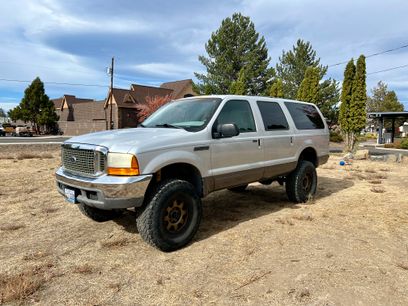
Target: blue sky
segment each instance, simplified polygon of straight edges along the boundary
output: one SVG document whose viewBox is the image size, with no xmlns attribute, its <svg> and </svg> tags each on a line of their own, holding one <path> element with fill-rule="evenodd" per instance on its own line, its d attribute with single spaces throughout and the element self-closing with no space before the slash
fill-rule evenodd
<svg viewBox="0 0 408 306">
<path fill-rule="evenodd" d="M 275 66 L 282 51 L 290 49 L 298 38 L 310 41 L 324 65 L 328 65 L 356 58 L 362 53 L 367 55 L 408 44 L 408 2 L 395 0 L 383 1 L 336 1 L 318 0 L 314 1 L 254 0 L 204 1 L 186 0 L 176 1 L 152 0 L 146 1 L 118 0 L 114 1 L 66 0 L 16 0 L 0 2 L 0 79 L 31 80 L 38 76 L 44 81 L 101 85 L 107 87 L 90 87 L 46 84 L 46 92 L 52 99 L 69 93 L 84 98 L 105 99 L 109 82 L 106 70 L 112 56 L 116 59 L 115 87 L 128 88 L 131 83 L 158 85 L 163 82 L 194 77 L 193 72 L 203 72 L 203 67 L 198 60 L 198 55 L 205 54 L 204 45 L 212 33 L 219 27 L 221 20 L 237 12 L 250 16 L 258 32 L 265 37 L 271 59 L 271 66 Z M 367 81 L 369 91 L 379 80 L 386 82 L 391 90 L 395 90 L 400 100 L 408 111 L 408 67 L 401 69 L 369 75 Z M 408 64 L 408 47 L 397 51 L 367 59 L 367 71 L 372 72 Z M 0 107 L 7 110 L 17 105 L 21 99 L 27 83 L 0 81 Z M 327 76 L 342 81 L 344 65 L 329 68 Z"/>
</svg>

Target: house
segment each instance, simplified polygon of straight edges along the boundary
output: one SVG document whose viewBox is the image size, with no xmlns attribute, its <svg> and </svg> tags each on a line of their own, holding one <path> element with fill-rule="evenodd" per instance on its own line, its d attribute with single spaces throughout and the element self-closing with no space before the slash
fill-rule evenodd
<svg viewBox="0 0 408 306">
<path fill-rule="evenodd" d="M 107 130 L 112 119 L 112 128 L 127 128 L 136 127 L 138 123 L 138 105 L 146 103 L 146 97 L 168 97 L 172 100 L 195 95 L 193 88 L 193 83 L 191 79 L 164 83 L 157 87 L 135 84 L 131 84 L 130 89 L 113 88 L 109 90 L 106 100 L 98 101 L 88 99 L 78 98 L 72 95 L 64 95 L 62 98 L 52 99 L 57 113 L 59 117 L 58 125 L 60 130 L 66 135 L 78 135 L 98 131 Z"/>
<path fill-rule="evenodd" d="M 109 90 L 105 105 L 108 123 L 110 120 L 110 109 L 112 105 L 112 122 L 113 128 L 123 128 L 136 127 L 138 123 L 138 105 L 146 103 L 146 97 L 164 97 L 168 96 L 172 100 L 195 95 L 196 94 L 193 90 L 193 83 L 191 79 L 179 81 L 164 83 L 159 87 L 148 86 L 135 84 L 131 85 L 129 90 L 114 88 L 112 90 L 112 95 Z"/>
<path fill-rule="evenodd" d="M 106 116 L 104 106 L 104 100 L 100 101 L 89 99 L 78 98 L 72 95 L 64 95 L 63 97 L 51 100 L 54 104 L 56 112 L 59 117 L 58 125 L 60 130 L 66 135 L 79 135 L 91 132 L 106 130 L 107 126 L 106 121 Z"/>
</svg>

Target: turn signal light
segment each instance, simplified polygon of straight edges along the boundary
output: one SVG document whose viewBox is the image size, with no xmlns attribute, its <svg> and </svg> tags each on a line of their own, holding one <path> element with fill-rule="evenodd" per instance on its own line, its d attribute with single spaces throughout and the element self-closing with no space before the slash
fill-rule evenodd
<svg viewBox="0 0 408 306">
<path fill-rule="evenodd" d="M 140 175 L 138 162 L 135 156 L 132 156 L 129 167 L 111 167 L 108 163 L 108 167 L 107 171 L 108 175 L 123 176 L 131 176 Z"/>
</svg>

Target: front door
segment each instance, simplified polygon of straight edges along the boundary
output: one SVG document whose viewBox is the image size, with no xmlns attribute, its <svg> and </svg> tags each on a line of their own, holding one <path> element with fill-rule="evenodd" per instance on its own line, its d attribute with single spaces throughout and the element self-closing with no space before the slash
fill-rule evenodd
<svg viewBox="0 0 408 306">
<path fill-rule="evenodd" d="M 212 175 L 214 179 L 214 186 L 216 190 L 241 185 L 261 179 L 263 174 L 263 151 L 261 139 L 258 136 L 257 129 L 250 104 L 247 100 L 231 100 L 226 102 L 217 118 L 212 128 L 214 132 L 219 124 L 234 123 L 238 126 L 240 133 L 237 137 L 213 139 L 211 145 L 211 155 Z"/>
</svg>

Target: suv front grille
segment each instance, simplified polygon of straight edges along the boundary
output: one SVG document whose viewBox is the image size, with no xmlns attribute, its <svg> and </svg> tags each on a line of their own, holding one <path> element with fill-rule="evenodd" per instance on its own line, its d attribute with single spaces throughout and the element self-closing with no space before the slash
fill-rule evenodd
<svg viewBox="0 0 408 306">
<path fill-rule="evenodd" d="M 62 149 L 62 162 L 64 169 L 70 172 L 77 173 L 82 175 L 91 176 L 95 176 L 100 174 L 105 171 L 105 156 L 102 152 L 91 149 L 86 149 L 63 146 Z"/>
</svg>

